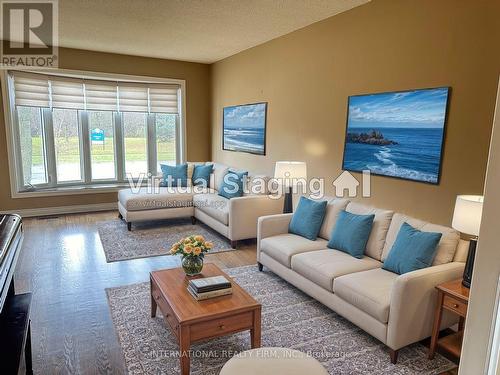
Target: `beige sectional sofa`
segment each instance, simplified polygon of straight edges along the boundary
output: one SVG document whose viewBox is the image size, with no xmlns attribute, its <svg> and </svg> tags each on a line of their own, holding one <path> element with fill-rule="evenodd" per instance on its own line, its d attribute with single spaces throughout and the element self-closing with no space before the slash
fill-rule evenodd
<svg viewBox="0 0 500 375">
<path fill-rule="evenodd" d="M 260 269 L 265 266 L 278 275 L 358 326 L 388 346 L 392 363 L 396 362 L 398 349 L 430 336 L 436 303 L 435 285 L 462 277 L 468 244 L 460 238 L 458 232 L 453 229 L 429 223 L 387 210 L 375 208 L 341 199 L 325 198 L 328 202 L 326 215 L 318 238 L 314 241 L 287 232 L 292 214 L 273 215 L 259 218 L 258 227 L 257 261 Z M 420 230 L 443 233 L 432 267 L 399 275 L 382 269 L 382 264 L 392 247 L 403 221 Z M 357 214 L 375 214 L 374 224 L 367 245 L 364 258 L 358 259 L 338 250 L 326 248 L 340 209 Z M 457 322 L 457 318 L 445 311 L 440 328 L 450 327 Z"/>
<path fill-rule="evenodd" d="M 193 223 L 198 219 L 229 239 L 232 247 L 236 247 L 237 241 L 256 237 L 257 231 L 257 221 L 260 216 L 282 213 L 283 207 L 283 198 L 278 198 L 269 194 L 267 190 L 255 192 L 251 190 L 251 184 L 256 178 L 268 180 L 266 176 L 249 174 L 248 180 L 248 191 L 241 197 L 229 199 L 218 195 L 218 191 L 222 184 L 225 175 L 231 167 L 218 163 L 207 162 L 206 164 L 214 164 L 214 169 L 211 178 L 209 191 L 200 191 L 191 185 L 186 188 L 174 188 L 158 187 L 154 189 L 146 187 L 142 188 L 137 192 L 129 188 L 120 190 L 118 194 L 118 207 L 120 216 L 127 224 L 130 231 L 134 222 L 147 221 L 184 217 L 192 217 Z M 203 163 L 188 163 L 188 182 L 192 176 L 194 165 Z"/>
</svg>

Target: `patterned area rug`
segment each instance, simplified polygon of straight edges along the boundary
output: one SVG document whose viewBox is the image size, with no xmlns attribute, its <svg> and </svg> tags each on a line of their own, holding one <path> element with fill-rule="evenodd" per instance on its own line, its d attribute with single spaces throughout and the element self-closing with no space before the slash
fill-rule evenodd
<svg viewBox="0 0 500 375">
<path fill-rule="evenodd" d="M 195 234 L 200 234 L 213 243 L 214 247 L 209 254 L 212 253 L 232 250 L 231 246 L 227 239 L 202 223 L 192 225 L 190 219 L 175 219 L 160 221 L 138 223 L 134 223 L 132 231 L 128 231 L 126 223 L 118 219 L 99 223 L 98 231 L 106 258 L 108 263 L 123 260 L 168 255 L 171 245 L 183 238 Z"/>
<path fill-rule="evenodd" d="M 271 272 L 258 272 L 256 265 L 229 269 L 225 271 L 231 276 L 263 305 L 262 318 L 262 346 L 271 347 L 287 347 L 307 352 L 319 360 L 331 374 L 438 374 L 457 366 L 437 353 L 433 361 L 426 359 L 427 350 L 424 346 L 417 344 L 401 349 L 397 365 L 391 365 L 387 348 L 380 342 L 318 302 L 298 290 Z M 177 341 L 161 317 L 159 309 L 156 319 L 150 317 L 149 283 L 141 283 L 106 290 L 114 325 L 124 356 L 128 374 L 180 374 Z M 191 347 L 191 374 L 207 375 L 218 374 L 224 363 L 237 352 L 250 349 L 249 332 L 241 332 L 233 335 L 198 343 Z"/>
</svg>

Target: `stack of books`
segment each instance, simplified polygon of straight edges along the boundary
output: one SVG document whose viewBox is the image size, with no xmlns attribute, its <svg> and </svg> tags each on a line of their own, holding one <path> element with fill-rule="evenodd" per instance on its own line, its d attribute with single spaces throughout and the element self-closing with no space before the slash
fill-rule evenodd
<svg viewBox="0 0 500 375">
<path fill-rule="evenodd" d="M 232 289 L 231 284 L 224 276 L 216 276 L 212 277 L 194 279 L 190 280 L 187 288 L 190 294 L 197 300 L 203 300 L 216 297 L 227 295 L 232 293 Z"/>
</svg>

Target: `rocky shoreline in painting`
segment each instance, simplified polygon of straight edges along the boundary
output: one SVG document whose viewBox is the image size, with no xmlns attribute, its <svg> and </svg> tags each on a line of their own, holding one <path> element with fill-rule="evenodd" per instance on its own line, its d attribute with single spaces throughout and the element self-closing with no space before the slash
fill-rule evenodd
<svg viewBox="0 0 500 375">
<path fill-rule="evenodd" d="M 346 142 L 351 143 L 357 143 L 373 145 L 381 146 L 394 145 L 398 144 L 397 142 L 384 138 L 384 135 L 378 131 L 372 130 L 367 133 L 348 133 L 346 137 Z"/>
</svg>

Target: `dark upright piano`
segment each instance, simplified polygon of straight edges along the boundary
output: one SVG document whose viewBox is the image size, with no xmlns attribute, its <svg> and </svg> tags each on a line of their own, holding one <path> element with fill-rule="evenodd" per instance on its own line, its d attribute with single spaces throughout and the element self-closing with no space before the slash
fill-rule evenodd
<svg viewBox="0 0 500 375">
<path fill-rule="evenodd" d="M 23 373 L 32 374 L 31 353 L 30 313 L 31 293 L 16 294 L 14 286 L 14 274 L 23 239 L 23 229 L 21 216 L 15 215 L 6 215 L 0 214 L 0 374 L 16 374 Z"/>
</svg>

